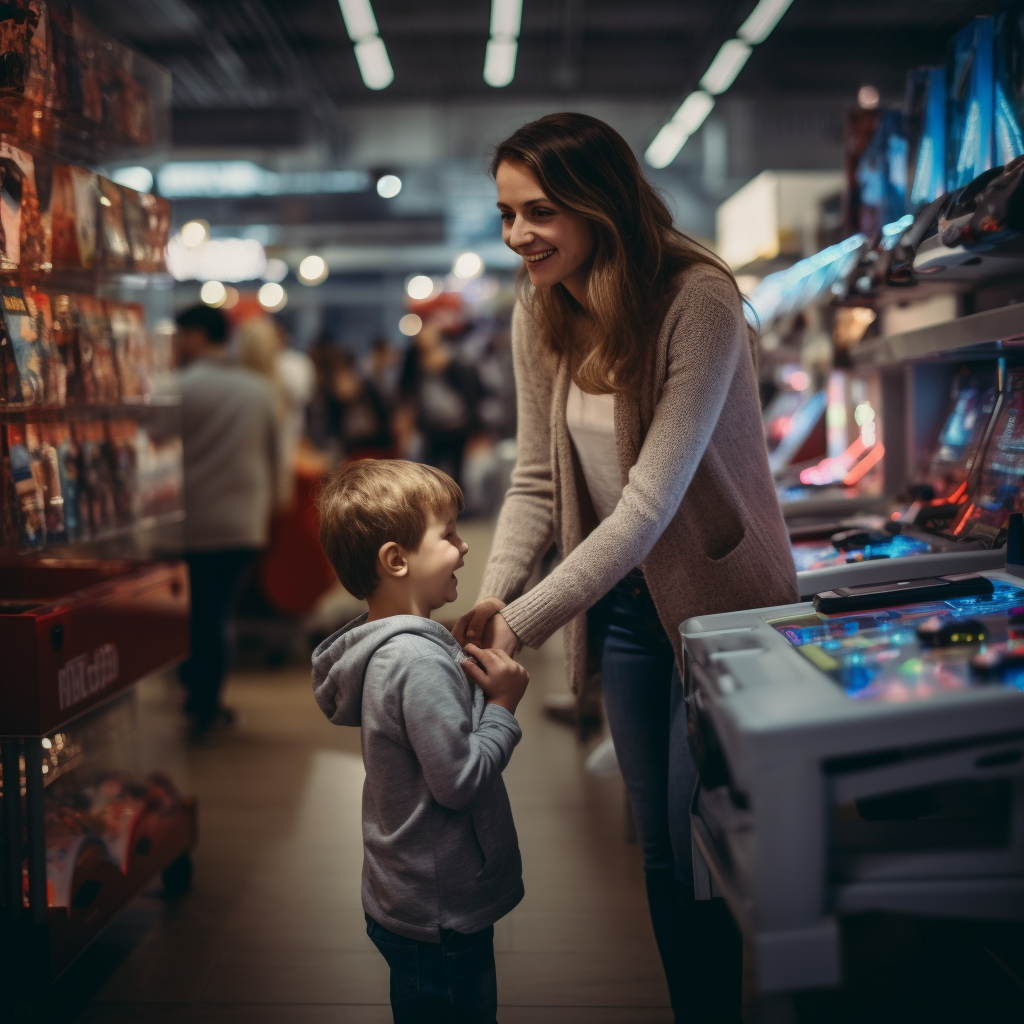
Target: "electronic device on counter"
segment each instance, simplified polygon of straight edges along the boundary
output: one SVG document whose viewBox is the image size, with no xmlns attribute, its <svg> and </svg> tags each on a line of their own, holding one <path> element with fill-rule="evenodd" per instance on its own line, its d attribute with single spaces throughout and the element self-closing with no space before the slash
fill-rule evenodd
<svg viewBox="0 0 1024 1024">
<path fill-rule="evenodd" d="M 702 780 L 690 804 L 697 898 L 723 895 L 754 951 L 759 989 L 766 993 L 838 984 L 841 978 L 840 915 L 873 911 L 956 918 L 1024 920 L 1024 584 L 1022 516 L 1011 523 L 1010 564 L 999 570 L 960 580 L 912 581 L 923 601 L 888 600 L 899 587 L 861 589 L 857 609 L 823 613 L 809 603 L 692 618 L 681 625 L 691 740 Z"/>
</svg>

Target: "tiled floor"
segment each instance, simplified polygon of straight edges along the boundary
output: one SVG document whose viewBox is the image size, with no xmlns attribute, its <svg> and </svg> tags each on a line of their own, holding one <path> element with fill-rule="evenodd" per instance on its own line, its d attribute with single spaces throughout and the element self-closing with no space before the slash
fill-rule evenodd
<svg viewBox="0 0 1024 1024">
<path fill-rule="evenodd" d="M 327 724 L 313 702 L 305 668 L 233 676 L 227 700 L 242 712 L 238 733 L 198 749 L 167 752 L 200 805 L 200 837 L 193 890 L 171 905 L 156 892 L 141 899 L 82 957 L 58 986 L 59 1002 L 80 1024 L 142 1024 L 173 1021 L 319 1024 L 389 1022 L 387 966 L 365 936 L 359 893 L 361 854 L 359 801 L 363 775 L 357 732 Z M 594 778 L 582 770 L 586 751 L 568 729 L 545 720 L 539 708 L 544 691 L 561 686 L 561 649 L 556 641 L 526 659 L 534 679 L 520 712 L 525 734 L 506 773 L 525 863 L 527 899 L 495 928 L 502 1024 L 663 1022 L 672 1020 L 646 910 L 638 848 L 625 842 L 624 803 L 620 780 Z M 176 693 L 172 683 L 159 680 L 144 686 L 141 697 L 166 746 L 173 746 Z"/>
</svg>

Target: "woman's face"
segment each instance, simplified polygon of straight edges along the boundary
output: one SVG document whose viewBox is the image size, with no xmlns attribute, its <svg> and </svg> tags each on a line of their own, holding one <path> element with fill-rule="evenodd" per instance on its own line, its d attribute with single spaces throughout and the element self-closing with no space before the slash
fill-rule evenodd
<svg viewBox="0 0 1024 1024">
<path fill-rule="evenodd" d="M 544 288 L 562 283 L 581 304 L 586 292 L 586 275 L 593 248 L 593 240 L 589 223 L 584 217 L 553 202 L 547 197 L 534 174 L 522 165 L 503 161 L 496 171 L 498 204 L 503 224 L 503 241 L 514 251 L 523 257 L 532 285 Z"/>
</svg>

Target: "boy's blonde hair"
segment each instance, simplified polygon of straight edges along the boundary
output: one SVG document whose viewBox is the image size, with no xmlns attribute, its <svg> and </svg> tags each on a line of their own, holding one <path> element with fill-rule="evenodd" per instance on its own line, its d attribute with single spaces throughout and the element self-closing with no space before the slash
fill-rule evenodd
<svg viewBox="0 0 1024 1024">
<path fill-rule="evenodd" d="M 463 492 L 456 482 L 438 469 L 409 461 L 367 459 L 343 465 L 323 488 L 318 500 L 320 544 L 343 586 L 356 598 L 363 599 L 371 595 L 378 585 L 378 553 L 385 543 L 394 542 L 409 552 L 417 550 L 423 540 L 430 515 L 444 516 L 453 509 L 460 513 L 464 508 Z"/>
</svg>

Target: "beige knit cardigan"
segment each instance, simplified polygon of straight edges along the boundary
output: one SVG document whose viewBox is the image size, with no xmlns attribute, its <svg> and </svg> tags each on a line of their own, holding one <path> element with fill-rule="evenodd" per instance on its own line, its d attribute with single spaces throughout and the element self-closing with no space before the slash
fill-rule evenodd
<svg viewBox="0 0 1024 1024">
<path fill-rule="evenodd" d="M 680 275 L 678 292 L 662 324 L 655 350 L 647 357 L 639 399 L 616 394 L 614 409 L 616 449 L 623 483 L 622 497 L 613 513 L 598 525 L 566 423 L 566 403 L 571 378 L 568 360 L 547 350 L 529 313 L 518 304 L 511 323 L 518 410 L 518 459 L 497 525 L 480 595 L 508 601 L 501 614 L 526 646 L 536 648 L 564 625 L 568 681 L 577 694 L 597 674 L 596 650 L 588 650 L 586 611 L 634 567 L 642 567 L 660 619 L 681 660 L 680 623 L 691 616 L 792 602 L 798 597 L 795 569 L 768 462 L 759 407 L 756 376 L 740 302 L 729 279 L 711 268 L 696 265 Z M 556 569 L 524 595 L 522 589 L 554 539 L 562 560 Z"/>
</svg>

